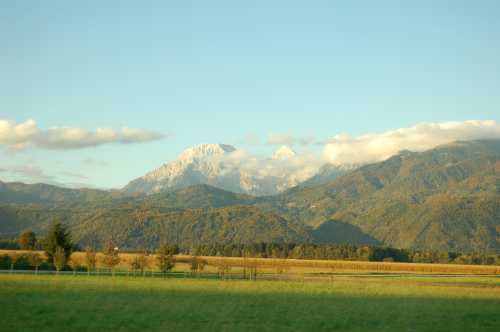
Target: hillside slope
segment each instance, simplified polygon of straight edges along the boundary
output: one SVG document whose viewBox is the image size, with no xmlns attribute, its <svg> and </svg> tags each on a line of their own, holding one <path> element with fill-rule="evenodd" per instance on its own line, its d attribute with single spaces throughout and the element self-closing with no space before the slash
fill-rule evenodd
<svg viewBox="0 0 500 332">
<path fill-rule="evenodd" d="M 102 202 L 114 199 L 125 197 L 124 193 L 117 191 L 110 191 L 84 188 L 78 189 L 63 188 L 51 185 L 41 183 L 33 184 L 27 184 L 19 182 L 12 182 L 8 183 L 0 181 L 0 202 L 5 203 L 32 204 L 30 203 L 53 205 L 73 205 L 91 202 Z"/>
<path fill-rule="evenodd" d="M 312 188 L 296 188 L 276 198 L 274 205 L 280 213 L 290 219 L 295 219 L 318 228 L 326 223 L 341 222 L 356 226 L 364 233 L 385 244 L 400 247 L 408 247 L 459 250 L 478 250 L 486 248 L 500 251 L 500 141 L 475 141 L 473 142 L 458 142 L 420 153 L 403 152 L 383 162 L 365 166 L 330 183 Z"/>
</svg>

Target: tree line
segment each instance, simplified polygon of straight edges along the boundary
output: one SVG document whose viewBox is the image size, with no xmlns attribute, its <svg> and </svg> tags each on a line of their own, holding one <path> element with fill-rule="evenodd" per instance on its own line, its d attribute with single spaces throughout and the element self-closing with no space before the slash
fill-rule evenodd
<svg viewBox="0 0 500 332">
<path fill-rule="evenodd" d="M 485 265 L 500 265 L 500 254 L 478 253 L 462 253 L 428 250 L 420 250 L 404 249 L 376 246 L 357 246 L 345 244 L 309 244 L 277 243 L 257 243 L 253 244 L 204 244 L 196 246 L 191 252 L 196 255 L 206 256 L 248 257 L 263 258 L 334 260 L 341 260 L 387 262 L 428 263 L 443 263 Z"/>
<path fill-rule="evenodd" d="M 471 253 L 463 253 L 429 250 L 419 250 L 374 246 L 357 246 L 345 244 L 314 244 L 276 243 L 226 244 L 217 243 L 207 244 L 201 244 L 188 248 L 180 248 L 165 243 L 155 250 L 137 249 L 133 260 L 130 264 L 132 270 L 144 272 L 148 254 L 156 251 L 158 262 L 158 269 L 163 272 L 171 271 L 175 263 L 174 255 L 180 252 L 194 256 L 214 256 L 293 259 L 340 260 L 386 262 L 474 264 L 475 265 L 500 265 L 500 254 L 483 253 L 479 252 Z M 38 239 L 33 231 L 22 232 L 19 236 L 15 247 L 11 241 L 3 249 L 44 250 L 48 261 L 37 262 L 42 258 L 30 257 L 23 257 L 20 253 L 14 261 L 15 265 L 27 267 L 63 269 L 78 265 L 79 269 L 86 265 L 88 271 L 95 270 L 97 263 L 97 249 L 89 247 L 83 248 L 85 252 L 85 262 L 76 263 L 70 259 L 71 253 L 77 250 L 82 251 L 72 242 L 71 235 L 67 226 L 58 222 L 53 222 L 49 228 L 44 238 Z M 119 249 L 110 241 L 102 247 L 102 251 L 100 265 L 107 267 L 113 271 L 120 262 Z M 12 265 L 11 258 L 7 257 L 0 257 L 0 266 Z M 199 270 L 204 264 L 195 261 L 190 263 L 194 270 Z M 0 249 L 5 242 L 0 242 Z"/>
<path fill-rule="evenodd" d="M 35 233 L 31 231 L 26 231 L 20 234 L 18 241 L 18 247 L 13 249 L 19 249 L 27 251 L 44 249 L 45 257 L 38 252 L 16 253 L 12 253 L 0 256 L 0 268 L 21 269 L 34 269 L 37 273 L 39 269 L 53 269 L 58 272 L 65 269 L 71 269 L 76 273 L 77 271 L 86 270 L 89 274 L 102 267 L 107 268 L 114 276 L 115 269 L 120 263 L 122 259 L 119 254 L 119 248 L 114 245 L 110 242 L 105 245 L 100 253 L 95 248 L 89 247 L 85 247 L 83 258 L 74 256 L 75 251 L 80 249 L 72 241 L 71 234 L 66 225 L 59 222 L 54 222 L 50 226 L 46 235 L 43 239 L 38 240 Z M 174 255 L 178 253 L 178 247 L 166 244 L 162 244 L 156 251 L 156 266 L 160 272 L 165 273 L 169 272 L 175 267 L 175 260 Z M 151 265 L 148 257 L 151 253 L 146 250 L 145 249 L 133 256 L 129 266 L 134 274 L 139 273 L 144 274 L 146 269 Z M 192 262 L 192 266 L 196 265 L 197 270 L 200 262 Z"/>
</svg>

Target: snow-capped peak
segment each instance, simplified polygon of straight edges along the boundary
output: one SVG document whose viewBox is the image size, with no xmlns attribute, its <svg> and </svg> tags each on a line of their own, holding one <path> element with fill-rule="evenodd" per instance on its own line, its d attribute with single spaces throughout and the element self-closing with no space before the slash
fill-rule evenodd
<svg viewBox="0 0 500 332">
<path fill-rule="evenodd" d="M 180 154 L 177 159 L 164 164 L 158 168 L 145 174 L 143 177 L 133 181 L 126 186 L 126 189 L 130 191 L 159 192 L 168 189 L 176 188 L 192 184 L 209 183 L 210 179 L 216 177 L 222 172 L 223 168 L 221 164 L 214 161 L 211 157 L 225 155 L 237 150 L 233 146 L 222 144 L 201 144 L 187 149 Z"/>
<path fill-rule="evenodd" d="M 277 160 L 285 160 L 294 157 L 296 154 L 290 147 L 286 146 L 282 146 L 273 154 L 272 159 Z"/>
<path fill-rule="evenodd" d="M 241 192 L 256 195 L 269 195 L 281 192 L 300 183 L 316 174 L 320 166 L 314 159 L 306 163 L 302 160 L 296 160 L 296 154 L 289 146 L 282 146 L 273 154 L 272 158 L 258 159 L 229 145 L 219 144 L 201 144 L 185 150 L 174 160 L 166 163 L 127 184 L 123 190 L 130 192 L 140 192 L 148 194 L 160 192 L 166 192 L 198 184 L 207 184 L 227 190 L 237 192 Z"/>
<path fill-rule="evenodd" d="M 185 150 L 178 158 L 178 160 L 190 160 L 202 158 L 229 153 L 236 151 L 236 148 L 230 145 L 222 144 L 200 144 Z"/>
</svg>

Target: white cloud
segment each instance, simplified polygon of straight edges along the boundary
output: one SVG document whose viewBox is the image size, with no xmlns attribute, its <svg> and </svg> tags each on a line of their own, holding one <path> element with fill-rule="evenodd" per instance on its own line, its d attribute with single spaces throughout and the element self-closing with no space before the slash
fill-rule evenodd
<svg viewBox="0 0 500 332">
<path fill-rule="evenodd" d="M 127 144 L 151 141 L 160 139 L 164 137 L 162 134 L 142 129 L 130 128 L 125 127 L 120 129 L 108 128 L 98 128 L 94 131 L 81 128 L 56 127 L 45 130 L 38 128 L 35 121 L 30 119 L 22 123 L 6 120 L 0 120 L 0 145 L 6 146 L 12 150 L 20 150 L 32 147 L 55 150 L 78 149 L 112 143 Z"/>
<path fill-rule="evenodd" d="M 214 156 L 207 159 L 212 163 L 214 168 L 222 170 L 221 174 L 223 175 L 235 172 L 241 172 L 250 177 L 261 180 L 273 178 L 278 182 L 278 187 L 281 182 L 284 189 L 306 180 L 316 174 L 319 169 L 325 162 L 321 155 L 305 152 L 295 155 L 291 155 L 287 158 L 278 159 L 268 158 L 261 158 L 242 150 L 237 150 L 227 154 Z"/>
<path fill-rule="evenodd" d="M 489 139 L 500 138 L 500 125 L 494 121 L 466 121 L 462 122 L 424 123 L 408 128 L 403 128 L 387 132 L 370 134 L 354 137 L 344 134 L 335 136 L 329 140 L 325 141 L 324 156 L 326 160 L 334 164 L 375 162 L 384 160 L 397 153 L 402 150 L 421 151 L 427 150 L 437 146 L 459 140 Z"/>
<path fill-rule="evenodd" d="M 237 150 L 230 153 L 209 158 L 212 168 L 220 170 L 223 175 L 230 175 L 236 172 L 241 172 L 255 179 L 274 179 L 276 184 L 284 189 L 289 186 L 295 185 L 315 175 L 325 163 L 357 165 L 384 160 L 402 150 L 423 151 L 458 140 L 466 140 L 496 138 L 500 138 L 500 125 L 493 121 L 466 121 L 464 122 L 429 123 L 420 124 L 409 128 L 403 128 L 387 132 L 367 134 L 355 137 L 344 134 L 337 135 L 323 142 L 324 148 L 322 153 L 302 152 L 297 154 L 289 153 L 284 154 L 285 158 L 262 158 L 242 150 Z M 297 143 L 299 139 L 286 135 L 271 137 L 268 142 L 273 144 L 284 143 Z"/>
<path fill-rule="evenodd" d="M 156 132 L 148 131 L 141 129 L 124 127 L 119 134 L 119 142 L 123 144 L 129 144 L 133 143 L 146 142 L 160 139 L 165 136 Z"/>
<path fill-rule="evenodd" d="M 48 174 L 39 166 L 33 163 L 28 163 L 21 165 L 15 165 L 11 167 L 4 169 L 0 169 L 2 171 L 15 175 L 14 181 L 21 181 L 27 183 L 43 183 L 66 188 L 94 188 L 94 186 L 87 183 L 77 182 L 61 182 L 54 176 Z M 65 171 L 61 173 L 61 174 L 67 177 L 81 179 L 86 180 L 88 179 L 85 175 L 75 172 L 69 171 Z"/>
<path fill-rule="evenodd" d="M 30 119 L 23 123 L 18 124 L 12 121 L 4 120 L 0 120 L 0 144 L 9 146 L 10 148 L 17 149 L 23 149 L 29 143 L 30 139 L 38 134 L 38 129 L 36 125 L 35 121 Z"/>
</svg>

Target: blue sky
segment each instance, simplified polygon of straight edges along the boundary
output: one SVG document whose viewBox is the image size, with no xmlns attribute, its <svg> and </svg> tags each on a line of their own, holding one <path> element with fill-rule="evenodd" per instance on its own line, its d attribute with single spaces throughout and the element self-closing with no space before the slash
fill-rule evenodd
<svg viewBox="0 0 500 332">
<path fill-rule="evenodd" d="M 108 144 L 80 149 L 51 150 L 32 148 L 15 152 L 0 146 L 0 179 L 30 181 L 29 174 L 18 170 L 29 168 L 56 182 L 80 182 L 102 187 L 118 187 L 178 154 L 187 147 L 200 143 L 227 143 L 260 155 L 269 155 L 276 147 L 265 143 L 270 134 L 286 134 L 301 137 L 315 136 L 319 141 L 343 132 L 354 136 L 414 126 L 418 123 L 457 121 L 472 119 L 500 121 L 500 1 L 479 1 L 266 1 L 13 1 L 0 3 L 0 119 L 21 123 L 33 118 L 40 129 L 63 126 L 88 129 L 133 127 L 165 134 L 164 139 L 134 144 Z M 262 144 L 248 144 L 247 135 L 259 138 Z M 298 150 L 320 148 L 297 146 Z"/>
</svg>

